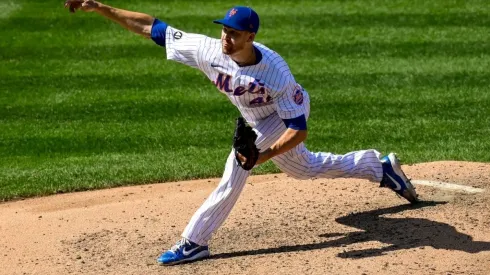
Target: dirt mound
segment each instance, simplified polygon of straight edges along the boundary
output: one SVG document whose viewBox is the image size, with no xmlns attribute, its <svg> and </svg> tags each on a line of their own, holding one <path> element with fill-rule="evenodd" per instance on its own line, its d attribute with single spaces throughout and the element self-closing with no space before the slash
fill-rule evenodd
<svg viewBox="0 0 490 275">
<path fill-rule="evenodd" d="M 490 267 L 490 192 L 471 193 L 428 186 L 417 186 L 417 190 L 424 202 L 416 206 L 410 206 L 391 191 L 364 180 L 340 179 L 321 179 L 298 181 L 281 174 L 251 177 L 231 215 L 210 243 L 212 258 L 196 263 L 171 267 L 161 267 L 156 264 L 156 258 L 163 249 L 168 249 L 177 239 L 191 216 L 217 184 L 220 179 L 214 179 L 149 185 L 52 196 L 0 204 L 0 274 L 288 274 L 488 274 Z M 490 163 L 434 162 L 403 167 L 408 175 L 417 180 L 440 181 L 490 190 Z"/>
</svg>

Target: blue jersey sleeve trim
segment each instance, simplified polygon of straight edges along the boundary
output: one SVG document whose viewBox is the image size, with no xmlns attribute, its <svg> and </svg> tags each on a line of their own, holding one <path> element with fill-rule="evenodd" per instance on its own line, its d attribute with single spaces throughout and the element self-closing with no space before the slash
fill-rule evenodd
<svg viewBox="0 0 490 275">
<path fill-rule="evenodd" d="M 307 124 L 306 120 L 305 115 L 301 115 L 301 116 L 295 118 L 289 119 L 283 119 L 283 121 L 288 129 L 289 128 L 296 130 L 307 130 Z"/>
<path fill-rule="evenodd" d="M 157 19 L 155 19 L 152 26 L 151 33 L 151 39 L 157 44 L 163 47 L 165 47 L 166 30 L 168 26 L 166 23 L 161 21 Z"/>
</svg>

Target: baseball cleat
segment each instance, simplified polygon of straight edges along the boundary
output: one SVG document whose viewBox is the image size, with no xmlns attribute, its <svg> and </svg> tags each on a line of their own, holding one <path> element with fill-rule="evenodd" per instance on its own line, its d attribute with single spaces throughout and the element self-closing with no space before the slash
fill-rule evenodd
<svg viewBox="0 0 490 275">
<path fill-rule="evenodd" d="M 391 189 L 395 192 L 400 196 L 406 199 L 411 203 L 415 203 L 419 201 L 415 189 L 411 183 L 402 170 L 398 159 L 394 153 L 389 154 L 381 159 L 383 170 L 383 177 L 380 184 L 380 187 L 386 187 Z"/>
<path fill-rule="evenodd" d="M 182 238 L 169 250 L 161 254 L 157 261 L 160 265 L 174 265 L 198 260 L 206 258 L 210 255 L 209 251 L 208 246 L 201 246 L 190 241 L 184 238 Z"/>
</svg>

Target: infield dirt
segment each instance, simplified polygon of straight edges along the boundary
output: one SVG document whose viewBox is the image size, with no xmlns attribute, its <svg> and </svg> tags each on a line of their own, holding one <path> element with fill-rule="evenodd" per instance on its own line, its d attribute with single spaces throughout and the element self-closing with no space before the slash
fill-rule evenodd
<svg viewBox="0 0 490 275">
<path fill-rule="evenodd" d="M 156 257 L 175 242 L 191 216 L 218 183 L 220 179 L 212 179 L 156 184 L 59 195 L 4 203 L 0 204 L 0 274 L 379 274 L 490 274 L 490 164 L 446 161 L 403 166 L 405 171 L 412 179 L 441 181 L 487 189 L 484 193 L 474 194 L 444 190 L 426 186 L 416 186 L 423 202 L 416 206 L 409 205 L 391 191 L 366 180 L 342 179 L 321 179 L 298 181 L 281 174 L 251 177 L 231 215 L 210 242 L 211 258 L 200 262 L 172 267 L 163 267 L 156 264 Z"/>
</svg>

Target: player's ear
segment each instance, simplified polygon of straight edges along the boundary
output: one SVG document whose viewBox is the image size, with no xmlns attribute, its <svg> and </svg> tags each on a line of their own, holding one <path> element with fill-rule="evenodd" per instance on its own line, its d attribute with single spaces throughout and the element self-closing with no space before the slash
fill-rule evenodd
<svg viewBox="0 0 490 275">
<path fill-rule="evenodd" d="M 250 32 L 249 35 L 247 42 L 252 42 L 256 39 L 255 38 L 256 33 Z"/>
</svg>

